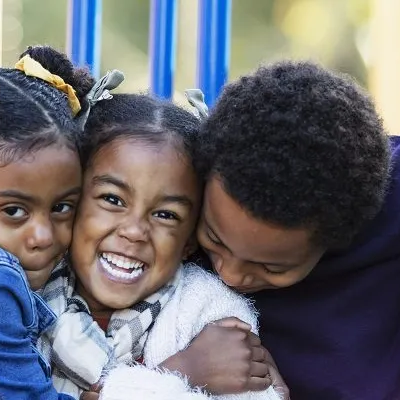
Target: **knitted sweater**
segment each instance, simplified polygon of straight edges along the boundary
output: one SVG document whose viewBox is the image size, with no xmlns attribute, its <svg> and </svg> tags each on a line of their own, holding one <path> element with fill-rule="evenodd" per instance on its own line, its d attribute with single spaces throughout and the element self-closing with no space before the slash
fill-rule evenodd
<svg viewBox="0 0 400 400">
<path fill-rule="evenodd" d="M 185 379 L 176 374 L 160 371 L 154 368 L 167 358 L 186 348 L 208 323 L 227 317 L 236 317 L 250 324 L 253 332 L 257 333 L 258 326 L 255 310 L 250 302 L 224 285 L 218 278 L 195 265 L 191 265 L 184 268 L 182 278 L 173 296 L 158 317 L 148 337 L 144 350 L 144 360 L 147 368 L 140 366 L 122 366 L 114 370 L 106 377 L 101 395 L 101 400 L 163 400 L 172 399 L 176 400 L 203 399 L 211 398 L 198 390 L 191 390 Z M 215 396 L 215 398 L 229 400 L 279 400 L 281 396 L 271 387 L 264 391 L 222 396 Z"/>
</svg>

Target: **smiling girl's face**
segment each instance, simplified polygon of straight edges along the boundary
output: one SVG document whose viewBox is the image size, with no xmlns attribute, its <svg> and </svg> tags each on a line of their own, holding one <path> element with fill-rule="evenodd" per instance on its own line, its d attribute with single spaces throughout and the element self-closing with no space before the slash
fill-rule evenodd
<svg viewBox="0 0 400 400">
<path fill-rule="evenodd" d="M 177 150 L 176 145 L 166 142 L 156 144 L 133 138 L 119 138 L 101 148 L 94 156 L 85 174 L 82 197 L 75 224 L 71 252 L 72 262 L 78 278 L 78 291 L 88 303 L 92 311 L 104 311 L 129 307 L 155 292 L 173 277 L 181 260 L 190 250 L 201 199 L 201 189 L 192 167 L 182 152 Z"/>
</svg>

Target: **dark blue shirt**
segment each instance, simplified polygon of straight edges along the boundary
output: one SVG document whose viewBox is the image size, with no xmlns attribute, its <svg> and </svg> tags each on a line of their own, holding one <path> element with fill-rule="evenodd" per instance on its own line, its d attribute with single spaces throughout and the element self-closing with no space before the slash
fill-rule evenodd
<svg viewBox="0 0 400 400">
<path fill-rule="evenodd" d="M 52 385 L 50 366 L 37 350 L 35 345 L 39 334 L 55 322 L 55 315 L 40 297 L 31 291 L 24 272 L 16 258 L 0 248 L 0 399 L 9 400 L 37 400 L 54 400 L 58 399 L 73 400 L 71 396 L 57 393 Z"/>
<path fill-rule="evenodd" d="M 291 391 L 291 400 L 400 400 L 400 137 L 394 137 L 392 156 L 393 165 L 391 181 L 382 211 L 356 239 L 350 248 L 344 251 L 326 255 L 308 277 L 300 283 L 289 288 L 259 292 L 254 296 L 260 315 L 262 342 L 271 352 Z"/>
</svg>

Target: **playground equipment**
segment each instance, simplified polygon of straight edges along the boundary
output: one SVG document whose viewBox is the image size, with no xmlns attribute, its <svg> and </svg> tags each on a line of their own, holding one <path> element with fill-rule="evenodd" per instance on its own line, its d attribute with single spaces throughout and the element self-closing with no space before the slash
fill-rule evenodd
<svg viewBox="0 0 400 400">
<path fill-rule="evenodd" d="M 209 107 L 213 105 L 221 89 L 228 77 L 230 53 L 231 9 L 231 0 L 199 0 L 199 23 L 197 59 L 197 81 L 195 86 L 199 87 L 204 93 L 206 102 Z M 165 98 L 171 98 L 173 93 L 176 57 L 176 44 L 178 9 L 177 0 L 151 0 L 150 7 L 150 34 L 149 47 L 150 89 L 153 94 Z M 98 77 L 100 69 L 101 28 L 102 0 L 69 0 L 68 39 L 68 53 L 75 65 L 88 65 L 94 75 Z"/>
</svg>

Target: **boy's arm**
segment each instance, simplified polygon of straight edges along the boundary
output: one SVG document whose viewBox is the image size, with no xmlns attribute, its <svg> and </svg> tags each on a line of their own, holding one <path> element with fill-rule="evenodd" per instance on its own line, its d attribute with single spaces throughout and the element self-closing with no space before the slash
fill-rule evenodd
<svg viewBox="0 0 400 400">
<path fill-rule="evenodd" d="M 261 398 L 273 398 L 264 390 L 272 384 L 279 389 L 282 399 L 288 399 L 288 390 L 270 354 L 261 344 L 260 340 L 255 334 L 257 330 L 256 310 L 248 300 L 229 289 L 218 278 L 192 265 L 185 270 L 185 284 L 180 295 L 180 304 L 173 307 L 177 309 L 177 329 L 171 328 L 171 320 L 174 310 L 170 308 L 160 315 L 153 329 L 155 334 L 157 329 L 161 334 L 149 335 L 145 356 L 146 363 L 150 360 L 150 366 L 154 365 L 153 360 L 160 366 L 173 371 L 177 371 L 189 377 L 192 386 L 205 386 L 208 392 L 216 394 L 241 393 L 249 391 L 259 391 Z M 168 354 L 164 351 L 162 360 L 159 359 L 160 345 L 156 338 L 169 331 L 169 337 L 173 337 L 173 330 L 177 330 L 176 338 L 178 344 L 175 348 L 170 342 L 169 348 L 174 347 Z"/>
<path fill-rule="evenodd" d="M 46 400 L 74 400 L 70 396 L 63 394 L 58 394 L 52 385 L 51 379 L 46 374 L 40 363 L 38 354 L 31 348 L 31 342 L 26 325 L 34 321 L 24 321 L 25 311 L 29 314 L 28 308 L 32 306 L 31 300 L 24 283 L 17 271 L 13 271 L 7 266 L 0 265 L 0 379 L 0 398 L 26 400 L 35 398 Z"/>
<path fill-rule="evenodd" d="M 193 386 L 204 387 L 210 392 L 214 394 L 239 393 L 251 390 L 263 390 L 271 386 L 271 380 L 268 374 L 268 367 L 266 363 L 266 352 L 261 346 L 260 340 L 255 334 L 250 332 L 250 326 L 236 318 L 225 318 L 205 326 L 198 336 L 193 339 L 188 347 L 162 362 L 159 366 L 172 371 L 178 371 L 188 377 L 190 382 Z"/>
</svg>

